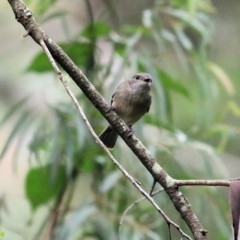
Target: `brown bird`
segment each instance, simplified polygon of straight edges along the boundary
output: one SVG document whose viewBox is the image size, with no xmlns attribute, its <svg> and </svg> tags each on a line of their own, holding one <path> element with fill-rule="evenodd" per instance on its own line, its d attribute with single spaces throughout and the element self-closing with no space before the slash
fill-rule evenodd
<svg viewBox="0 0 240 240">
<path fill-rule="evenodd" d="M 132 129 L 132 125 L 140 119 L 143 115 L 149 111 L 152 100 L 151 91 L 152 77 L 147 73 L 139 73 L 134 75 L 131 80 L 124 81 L 118 86 L 115 92 L 112 97 L 111 104 L 111 109 L 115 111 L 123 121 L 127 124 L 130 129 Z M 108 149 L 113 149 L 117 140 L 118 136 L 117 132 L 113 129 L 111 125 L 110 125 L 98 136 Z"/>
</svg>

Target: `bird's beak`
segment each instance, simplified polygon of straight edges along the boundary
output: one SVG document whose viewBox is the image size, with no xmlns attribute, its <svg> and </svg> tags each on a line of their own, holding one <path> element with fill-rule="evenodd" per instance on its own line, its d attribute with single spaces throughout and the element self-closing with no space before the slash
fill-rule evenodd
<svg viewBox="0 0 240 240">
<path fill-rule="evenodd" d="M 146 82 L 149 83 L 153 82 L 152 81 L 152 79 L 151 78 L 147 78 L 143 80 Z"/>
</svg>

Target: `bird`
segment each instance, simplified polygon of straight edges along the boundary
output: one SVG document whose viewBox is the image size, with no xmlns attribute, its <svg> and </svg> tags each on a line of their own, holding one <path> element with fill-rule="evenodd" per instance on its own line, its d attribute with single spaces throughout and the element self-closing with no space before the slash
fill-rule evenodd
<svg viewBox="0 0 240 240">
<path fill-rule="evenodd" d="M 120 118 L 124 121 L 129 128 L 132 133 L 133 133 L 132 125 L 138 121 L 145 113 L 149 112 L 150 107 L 152 102 L 151 88 L 152 82 L 152 78 L 150 74 L 146 73 L 137 73 L 129 80 L 123 81 L 116 89 L 116 90 L 112 96 L 110 109 L 115 111 Z M 118 136 L 118 134 L 110 124 L 99 136 L 100 139 L 108 149 L 113 149 L 116 143 Z"/>
</svg>

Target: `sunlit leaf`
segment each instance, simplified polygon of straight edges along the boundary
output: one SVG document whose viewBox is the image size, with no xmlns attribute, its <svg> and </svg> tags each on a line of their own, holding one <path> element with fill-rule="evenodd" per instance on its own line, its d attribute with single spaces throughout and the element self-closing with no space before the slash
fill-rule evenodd
<svg viewBox="0 0 240 240">
<path fill-rule="evenodd" d="M 230 79 L 226 72 L 220 67 L 216 64 L 212 62 L 208 62 L 207 66 L 208 68 L 215 76 L 223 86 L 225 88 L 229 95 L 233 95 L 235 94 L 235 90 L 231 80 Z"/>
<path fill-rule="evenodd" d="M 176 27 L 175 30 L 176 34 L 178 38 L 178 39 L 184 48 L 189 51 L 193 49 L 193 45 L 191 41 L 185 33 L 183 29 L 178 27 Z"/>
<path fill-rule="evenodd" d="M 57 2 L 57 0 L 33 0 L 35 1 L 31 0 L 26 0 L 25 3 L 33 10 L 35 15 L 40 15 L 46 12 L 51 6 Z"/>
</svg>

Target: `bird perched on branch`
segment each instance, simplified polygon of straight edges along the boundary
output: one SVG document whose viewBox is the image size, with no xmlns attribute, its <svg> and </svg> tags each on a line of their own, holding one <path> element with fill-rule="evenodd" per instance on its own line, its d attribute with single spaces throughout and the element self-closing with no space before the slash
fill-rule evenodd
<svg viewBox="0 0 240 240">
<path fill-rule="evenodd" d="M 140 119 L 143 115 L 149 111 L 152 100 L 151 91 L 152 77 L 147 73 L 138 73 L 132 77 L 132 79 L 122 82 L 117 88 L 115 92 L 112 97 L 111 104 L 111 109 L 115 111 L 119 116 L 128 126 L 132 131 L 132 125 Z M 110 125 L 98 136 L 108 149 L 113 149 L 115 145 L 118 135 L 111 125 Z"/>
</svg>

